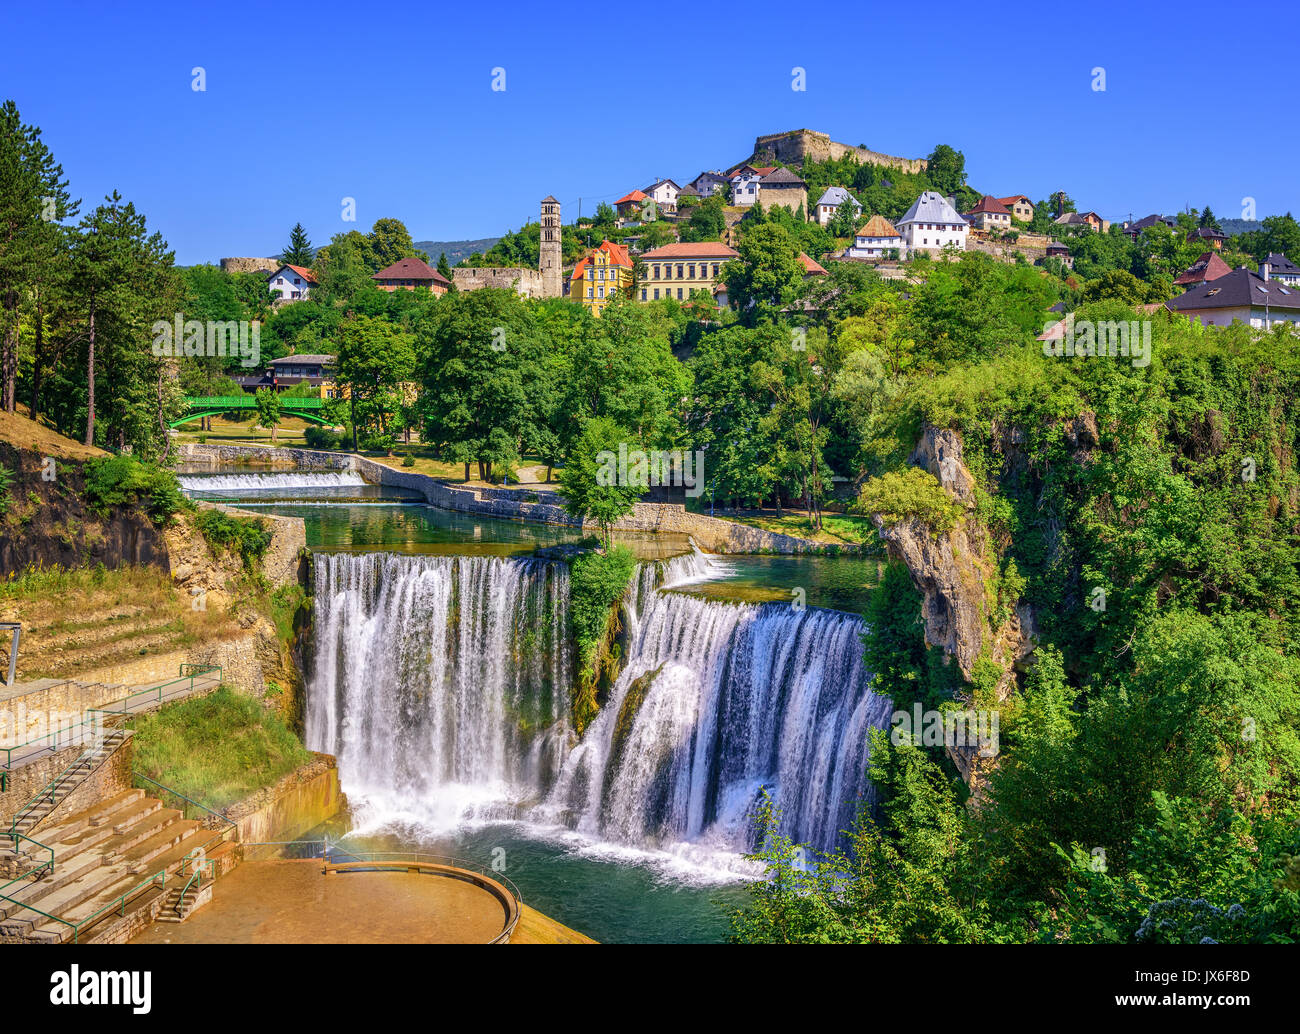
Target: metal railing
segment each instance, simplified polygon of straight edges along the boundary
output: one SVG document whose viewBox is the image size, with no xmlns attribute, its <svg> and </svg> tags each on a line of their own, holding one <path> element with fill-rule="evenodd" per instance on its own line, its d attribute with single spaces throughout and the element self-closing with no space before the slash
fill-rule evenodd
<svg viewBox="0 0 1300 1034">
<path fill-rule="evenodd" d="M 125 892 L 116 899 L 83 919 L 73 922 L 55 916 L 51 917 L 73 928 L 73 944 L 77 943 L 82 929 L 96 922 L 105 914 L 114 910 L 119 910 L 119 915 L 125 917 L 126 907 L 130 899 L 156 882 L 162 887 L 166 887 L 166 871 L 164 868 Z"/>
<path fill-rule="evenodd" d="M 109 715 L 129 716 L 137 713 L 145 708 L 136 708 L 140 698 L 153 698 L 148 702 L 160 704 L 183 693 L 172 688 L 184 684 L 189 685 L 185 692 L 192 692 L 196 679 L 214 672 L 219 685 L 222 668 L 218 665 L 203 665 L 181 664 L 178 678 L 134 692 L 101 707 L 87 709 L 87 713 L 98 713 Z"/>
<path fill-rule="evenodd" d="M 90 738 L 93 743 L 108 721 L 141 713 L 149 708 L 130 705 L 126 702 L 153 695 L 156 699 L 152 703 L 161 704 L 182 694 L 170 688 L 184 683 L 188 685 L 187 692 L 192 692 L 197 678 L 216 672 L 216 682 L 220 684 L 222 669 L 220 665 L 203 665 L 181 664 L 179 677 L 135 692 L 99 707 L 86 709 L 87 718 L 73 725 L 64 725 L 19 744 L 0 748 L 5 760 L 0 767 L 7 771 L 14 767 L 14 753 L 29 752 L 19 757 L 20 762 L 42 754 L 56 752 L 63 747 L 79 742 L 87 742 L 87 729 L 93 730 L 94 735 Z M 69 685 L 75 680 L 65 680 L 51 689 Z"/>
<path fill-rule="evenodd" d="M 19 835 L 18 828 L 23 819 L 57 789 L 67 775 L 91 758 L 99 748 L 98 744 L 81 754 L 40 791 L 21 809 L 15 815 L 12 821 L 8 836 L 14 838 Z M 17 849 L 17 840 L 15 839 L 15 852 Z"/>
</svg>

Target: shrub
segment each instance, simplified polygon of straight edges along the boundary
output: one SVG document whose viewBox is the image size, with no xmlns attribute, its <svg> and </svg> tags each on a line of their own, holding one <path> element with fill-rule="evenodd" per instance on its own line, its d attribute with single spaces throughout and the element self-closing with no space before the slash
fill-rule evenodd
<svg viewBox="0 0 1300 1034">
<path fill-rule="evenodd" d="M 342 447 L 343 436 L 331 428 L 310 424 L 304 429 L 304 438 L 306 446 L 314 449 L 337 450 Z"/>
<path fill-rule="evenodd" d="M 142 462 L 127 454 L 89 461 L 85 466 L 85 494 L 89 506 L 103 517 L 115 506 L 142 505 L 155 525 L 162 526 L 168 523 L 175 514 L 187 505 L 176 476 L 171 470 L 150 463 Z"/>
<path fill-rule="evenodd" d="M 13 474 L 9 469 L 0 463 L 0 516 L 4 516 L 7 512 L 10 503 L 9 488 L 12 480 Z"/>
<path fill-rule="evenodd" d="M 273 536 L 261 519 L 240 517 L 215 509 L 206 509 L 201 511 L 196 519 L 196 525 L 212 549 L 236 553 L 240 556 L 246 570 L 255 571 L 259 567 Z"/>
<path fill-rule="evenodd" d="M 403 467 L 415 467 L 415 458 L 413 453 L 407 452 L 404 456 L 402 464 Z"/>
<path fill-rule="evenodd" d="M 963 512 L 963 507 L 949 495 L 929 472 L 917 467 L 910 467 L 901 472 L 892 471 L 868 481 L 861 488 L 856 507 L 865 512 L 879 515 L 888 525 L 910 518 L 920 519 L 936 532 L 950 531 Z"/>
</svg>

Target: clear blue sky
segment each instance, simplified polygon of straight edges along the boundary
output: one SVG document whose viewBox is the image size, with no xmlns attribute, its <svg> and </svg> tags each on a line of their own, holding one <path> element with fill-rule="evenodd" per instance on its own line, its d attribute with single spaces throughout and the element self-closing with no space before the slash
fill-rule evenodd
<svg viewBox="0 0 1300 1034">
<path fill-rule="evenodd" d="M 757 134 L 807 127 L 887 153 L 923 158 L 940 141 L 964 151 L 970 184 L 1000 195 L 1023 193 L 1037 199 L 1058 188 L 1111 220 L 1209 203 L 1220 217 L 1240 217 L 1243 196 L 1256 198 L 1259 216 L 1300 209 L 1297 135 L 1275 129 L 1284 97 L 1263 98 L 1257 83 L 1285 83 L 1291 67 L 1254 27 L 1253 16 L 1194 1 L 1161 10 L 1131 0 L 1077 5 L 862 4 L 678 5 L 473 3 L 305 4 L 299 20 L 268 4 L 135 4 L 9 3 L 3 16 L 5 44 L 0 50 L 0 97 L 15 99 L 25 120 L 39 125 L 85 207 L 115 188 L 142 208 L 185 264 L 280 251 L 294 222 L 301 221 L 316 244 L 381 217 L 402 218 L 418 241 L 494 236 L 537 217 L 538 201 L 551 192 L 563 202 L 565 222 L 606 200 L 666 175 L 680 182 L 747 157 Z M 356 198 L 357 223 L 342 222 L 340 198 Z M 793 67 L 806 68 L 806 92 L 791 90 Z M 190 88 L 195 65 L 206 70 L 206 92 Z M 1090 88 L 1096 65 L 1106 69 L 1106 92 Z M 496 66 L 506 69 L 506 91 L 490 89 Z M 670 11 L 658 28 L 650 15 Z"/>
</svg>

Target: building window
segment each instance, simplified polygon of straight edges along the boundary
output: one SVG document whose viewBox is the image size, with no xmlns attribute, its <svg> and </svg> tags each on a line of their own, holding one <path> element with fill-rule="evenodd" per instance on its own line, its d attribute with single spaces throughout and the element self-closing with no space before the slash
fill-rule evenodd
<svg viewBox="0 0 1300 1034">
<path fill-rule="evenodd" d="M 687 275 L 689 279 L 696 279 L 696 268 L 694 263 L 688 265 L 687 270 Z"/>
<path fill-rule="evenodd" d="M 654 279 L 660 279 L 661 275 L 660 266 L 656 263 L 653 268 L 653 275 Z"/>
<path fill-rule="evenodd" d="M 654 300 L 659 300 L 660 294 L 659 289 L 655 287 L 654 292 Z"/>
<path fill-rule="evenodd" d="M 603 299 L 605 290 L 603 285 L 598 288 L 597 297 Z"/>
<path fill-rule="evenodd" d="M 683 279 L 683 264 L 679 262 L 676 266 L 676 279 Z"/>
<path fill-rule="evenodd" d="M 682 300 L 683 296 L 683 289 L 679 287 L 676 294 L 677 300 Z"/>
<path fill-rule="evenodd" d="M 587 290 L 587 298 L 593 298 L 593 287 L 590 285 L 588 285 Z"/>
</svg>

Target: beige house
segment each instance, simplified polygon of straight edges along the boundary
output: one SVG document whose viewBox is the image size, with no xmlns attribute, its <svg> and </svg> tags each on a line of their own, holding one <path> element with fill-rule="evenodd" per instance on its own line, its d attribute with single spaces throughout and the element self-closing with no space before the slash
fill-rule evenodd
<svg viewBox="0 0 1300 1034">
<path fill-rule="evenodd" d="M 757 200 L 766 209 L 776 206 L 785 207 L 796 214 L 801 208 L 807 216 L 807 183 L 787 168 L 777 168 L 758 181 Z"/>
<path fill-rule="evenodd" d="M 713 293 L 723 264 L 738 256 L 738 251 L 718 242 L 678 242 L 646 252 L 639 257 L 643 270 L 636 297 L 641 301 L 651 301 L 670 298 L 680 301 L 688 301 L 693 292 L 702 291 Z M 718 295 L 719 305 L 727 304 L 725 295 Z"/>
<path fill-rule="evenodd" d="M 970 210 L 962 214 L 969 224 L 980 230 L 1006 231 L 1010 229 L 1012 215 L 1009 209 L 996 199 L 986 195 Z"/>
<path fill-rule="evenodd" d="M 1020 195 L 995 199 L 1002 205 L 1007 208 L 1014 219 L 1026 222 L 1032 221 L 1035 213 L 1035 207 L 1033 203 L 1027 196 Z"/>
</svg>

